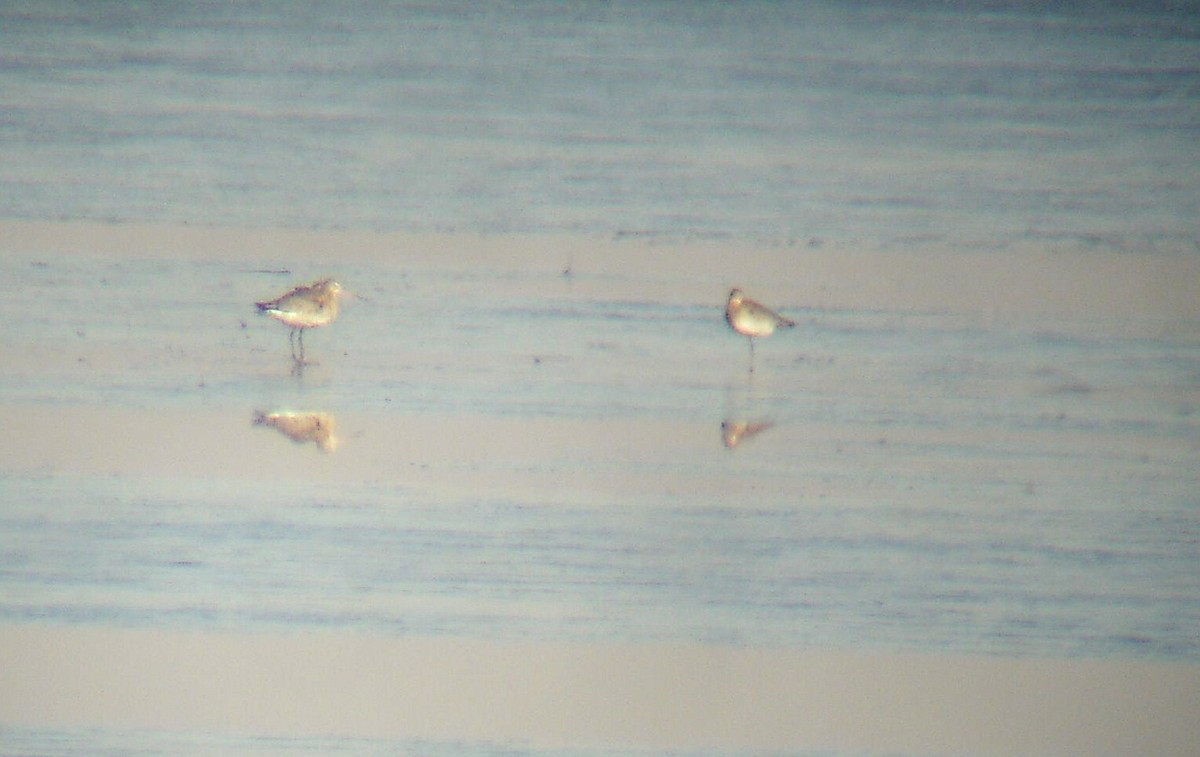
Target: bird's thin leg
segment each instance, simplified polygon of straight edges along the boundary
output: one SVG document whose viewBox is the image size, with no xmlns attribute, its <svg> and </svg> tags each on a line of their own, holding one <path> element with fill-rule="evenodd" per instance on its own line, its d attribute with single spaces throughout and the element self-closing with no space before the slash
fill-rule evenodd
<svg viewBox="0 0 1200 757">
<path fill-rule="evenodd" d="M 300 357 L 300 361 L 304 362 L 305 358 L 304 341 L 303 342 L 304 329 L 299 330 Z"/>
<path fill-rule="evenodd" d="M 750 358 L 749 373 L 754 373 L 754 344 L 753 337 L 748 337 L 749 344 L 750 350 Z"/>
<path fill-rule="evenodd" d="M 292 328 L 289 332 L 289 343 L 293 360 L 297 360 L 296 356 L 295 339 L 296 329 Z"/>
</svg>

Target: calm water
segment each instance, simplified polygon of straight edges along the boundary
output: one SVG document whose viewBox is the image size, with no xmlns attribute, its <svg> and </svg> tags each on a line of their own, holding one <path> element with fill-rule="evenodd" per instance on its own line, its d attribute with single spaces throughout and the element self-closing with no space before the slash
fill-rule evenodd
<svg viewBox="0 0 1200 757">
<path fill-rule="evenodd" d="M 1200 111 L 1200 18 L 1186 2 L 1166 11 L 1104 2 L 1043 6 L 995 3 L 968 12 L 943 3 L 586 3 L 298 3 L 92 4 L 33 2 L 3 4 L 0 21 L 0 216 L 401 230 L 544 231 L 811 240 L 831 238 L 894 245 L 940 240 L 997 248 L 1017 241 L 1078 242 L 1133 250 L 1196 249 L 1200 170 L 1194 157 Z"/>
<path fill-rule="evenodd" d="M 79 469 L 5 467 L 0 489 L 0 621 L 266 633 L 314 630 L 541 640 L 703 642 L 728 645 L 1103 659 L 1200 661 L 1200 467 L 1200 347 L 1194 339 L 1109 337 L 1064 325 L 1056 331 L 982 328 L 939 317 L 883 311 L 811 311 L 789 305 L 804 333 L 763 342 L 753 380 L 745 372 L 745 343 L 725 330 L 718 307 L 591 296 L 586 274 L 520 272 L 496 287 L 494 277 L 381 265 L 352 272 L 371 296 L 307 342 L 322 364 L 290 377 L 283 328 L 261 319 L 242 325 L 253 292 L 275 289 L 280 277 L 246 272 L 251 262 L 125 264 L 82 256 L 60 263 L 5 257 L 0 276 L 13 286 L 0 305 L 5 354 L 33 356 L 0 366 L 0 398 L 27 413 L 104 409 L 114 423 L 69 434 L 95 437 L 96 458 Z M 16 729 L 0 738 L 9 751 L 145 753 L 495 753 L 499 746 L 93 729 Z M 250 424 L 253 409 L 266 406 L 316 408 L 336 415 L 344 442 L 332 456 Z M 188 426 L 155 427 L 145 416 L 186 414 L 251 460 L 241 467 L 187 440 Z M 453 292 L 461 303 L 419 340 L 392 323 Z M 430 417 L 458 427 L 462 449 L 446 457 L 409 440 Z M 721 443 L 723 420 L 771 420 L 775 425 L 731 450 Z M 533 449 L 471 428 L 476 420 L 559 440 Z M 204 291 L 166 320 L 156 289 Z M 165 463 L 104 466 L 109 447 Z M 543 289 L 534 303 L 508 291 Z M 47 414 L 51 426 L 72 417 Z"/>
<path fill-rule="evenodd" d="M 679 641 L 1004 655 L 1200 661 L 1200 347 L 1195 337 L 1129 338 L 1056 323 L 1031 332 L 886 311 L 816 312 L 785 302 L 804 335 L 763 344 L 753 382 L 743 372 L 744 343 L 723 331 L 718 306 L 593 295 L 587 277 L 525 270 L 506 283 L 542 298 L 511 297 L 488 272 L 405 271 L 401 260 L 341 272 L 371 298 L 342 317 L 355 326 L 310 336 L 309 347 L 332 358 L 300 377 L 287 376 L 283 330 L 247 318 L 246 302 L 287 284 L 252 259 L 221 263 L 54 260 L 32 250 L 0 260 L 0 347 L 15 358 L 0 366 L 0 401 L 17 406 L 206 413 L 213 424 L 306 468 L 357 464 L 371 474 L 352 484 L 303 474 L 287 482 L 222 477 L 218 470 L 171 476 L 23 470 L 0 475 L 0 621 L 233 630 L 334 629 L 510 638 Z M 1089 4 L 1049 10 L 994 4 L 975 14 L 941 4 L 743 3 L 286 4 L 98 5 L 31 1 L 0 6 L 0 217 L 506 233 L 512 231 L 855 242 L 886 248 L 948 242 L 997 250 L 1020 243 L 1080 244 L 1138 253 L 1196 251 L 1200 213 L 1200 15 Z M 414 416 L 495 420 L 565 434 L 559 451 L 530 459 L 501 445 L 454 462 L 461 486 L 453 492 L 408 481 L 395 469 L 431 462 L 369 455 Z M 20 730 L 1 739 L 9 748 L 68 752 L 80 744 L 204 751 L 228 746 L 216 736 Z M 254 408 L 300 404 L 336 413 L 347 442 L 331 457 L 249 425 Z M 398 337 L 387 314 L 415 312 L 449 294 L 461 305 L 415 340 Z M 580 445 L 566 434 L 601 423 L 653 426 L 656 442 Z M 472 483 L 511 469 L 564 486 L 528 496 Z M 722 420 L 766 420 L 775 425 L 733 450 L 721 445 Z M 235 741 L 238 749 L 323 752 L 371 743 Z M 476 745 L 407 745 L 413 751 L 475 753 Z M 182 305 L 144 293 L 195 290 Z"/>
<path fill-rule="evenodd" d="M 30 376 L 16 360 L 0 372 L 0 392 L 7 402 L 55 409 L 97 405 L 117 414 L 189 414 L 269 467 L 283 458 L 288 477 L 257 477 L 214 460 L 163 473 L 115 464 L 112 472 L 27 470 L 0 480 L 1 619 L 228 628 L 347 628 L 400 633 L 836 646 L 1011 655 L 1200 659 L 1200 535 L 1197 403 L 1200 351 L 1195 341 L 978 328 L 916 314 L 791 309 L 806 333 L 763 342 L 753 378 L 745 374 L 745 343 L 723 327 L 719 308 L 589 296 L 587 278 L 515 272 L 501 288 L 490 277 L 376 266 L 366 301 L 308 340 L 322 364 L 289 377 L 283 328 L 261 318 L 241 326 L 250 290 L 273 289 L 275 278 L 229 264 L 165 263 L 133 266 L 84 258 L 61 264 L 12 260 L 0 274 L 20 284 L 2 306 L 6 323 L 53 296 L 59 307 L 19 326 L 5 351 L 37 353 L 39 369 Z M 264 406 L 322 410 L 337 416 L 344 444 L 329 457 L 249 424 L 253 410 Z M 111 443 L 150 454 L 165 443 L 188 457 L 199 447 L 133 420 Z M 428 418 L 469 435 L 446 456 L 404 441 Z M 393 327 L 453 290 L 462 301 L 419 338 Z M 722 445 L 721 423 L 768 420 L 776 425 L 731 450 Z M 170 321 L 147 291 L 206 291 Z M 562 438 L 544 447 L 504 443 L 503 434 L 525 430 Z M 543 299 L 509 296 L 533 283 Z"/>
</svg>

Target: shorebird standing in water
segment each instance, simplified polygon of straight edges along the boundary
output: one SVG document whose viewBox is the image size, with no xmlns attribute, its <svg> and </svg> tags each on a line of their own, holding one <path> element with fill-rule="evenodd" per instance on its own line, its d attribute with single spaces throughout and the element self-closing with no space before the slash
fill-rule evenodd
<svg viewBox="0 0 1200 757">
<path fill-rule="evenodd" d="M 299 365 L 305 364 L 303 336 L 304 330 L 325 325 L 333 321 L 338 315 L 339 297 L 343 292 L 341 285 L 332 279 L 324 279 L 305 286 L 299 286 L 276 299 L 255 303 L 258 311 L 278 320 L 291 328 L 289 339 L 293 360 Z M 299 356 L 296 352 L 296 335 L 299 331 Z"/>
<path fill-rule="evenodd" d="M 740 334 L 747 336 L 750 346 L 750 372 L 754 372 L 754 338 L 772 334 L 779 327 L 790 328 L 796 326 L 795 322 L 780 315 L 760 303 L 745 297 L 740 288 L 733 288 L 730 293 L 725 313 L 726 321 L 733 330 Z"/>
</svg>

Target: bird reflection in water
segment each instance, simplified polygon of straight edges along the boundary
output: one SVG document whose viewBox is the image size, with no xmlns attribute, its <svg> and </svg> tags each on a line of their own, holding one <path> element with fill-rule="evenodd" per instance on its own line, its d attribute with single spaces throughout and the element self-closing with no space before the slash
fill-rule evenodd
<svg viewBox="0 0 1200 757">
<path fill-rule="evenodd" d="M 312 442 L 325 453 L 335 452 L 339 442 L 335 434 L 335 419 L 331 414 L 322 412 L 295 412 L 287 411 L 271 412 L 255 411 L 254 424 L 272 427 L 298 444 Z"/>
<path fill-rule="evenodd" d="M 774 426 L 774 422 L 768 421 L 756 422 L 727 419 L 722 422 L 721 426 L 722 438 L 724 446 L 729 449 L 733 449 L 746 440 Z"/>
<path fill-rule="evenodd" d="M 771 421 L 746 421 L 726 420 L 721 422 L 721 441 L 725 444 L 726 448 L 731 450 L 747 439 L 763 432 L 776 424 Z"/>
</svg>

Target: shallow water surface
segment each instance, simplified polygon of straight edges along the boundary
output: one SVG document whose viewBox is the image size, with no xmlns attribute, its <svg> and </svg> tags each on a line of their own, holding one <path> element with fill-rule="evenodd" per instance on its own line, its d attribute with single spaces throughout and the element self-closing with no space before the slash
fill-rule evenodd
<svg viewBox="0 0 1200 757">
<path fill-rule="evenodd" d="M 1174 708 L 1200 698 L 1165 686 L 1157 666 L 1200 664 L 1200 289 L 1200 164 L 1191 158 L 1200 117 L 1199 18 L 1185 6 L 871 3 L 388 3 L 84 4 L 52 1 L 0 7 L 0 217 L 0 266 L 0 619 L 41 665 L 1 694 L 4 752 L 528 753 L 556 743 L 555 754 L 678 753 L 830 753 L 1089 753 L 1100 741 L 1058 741 L 1065 721 L 1120 746 L 1196 743 Z M 547 727 L 539 711 L 517 713 L 505 729 L 416 728 L 373 741 L 356 720 L 321 720 L 351 699 L 389 724 L 415 707 L 404 688 L 327 687 L 320 665 L 359 653 L 366 634 L 404 645 L 423 639 L 534 645 L 508 681 L 490 679 L 492 646 L 460 682 L 457 651 L 438 656 L 426 685 L 452 687 L 447 713 L 488 714 L 480 702 L 537 676 L 552 645 L 664 645 L 635 664 L 621 647 L 589 681 L 568 655 L 560 689 L 530 701 L 581 708 Z M 780 688 L 720 676 L 725 653 L 812 649 L 928 657 L 811 682 L 806 668 Z M 255 315 L 251 304 L 328 274 L 355 291 L 338 322 L 305 337 L 312 366 L 291 364 L 285 327 Z M 332 640 L 281 664 L 301 677 L 291 691 L 266 688 L 262 649 L 230 655 L 219 638 L 189 648 L 188 634 L 264 635 L 268 652 L 286 639 L 329 633 Z M 722 323 L 723 298 L 737 284 L 800 323 L 750 349 Z M 596 697 L 596 682 L 625 681 L 691 643 L 709 645 L 675 670 L 661 701 Z M 1142 678 L 1117 667 L 1024 694 L 1027 660 L 1144 664 Z M 86 695 L 20 706 L 91 681 L 143 705 L 85 712 Z M 97 634 L 159 632 L 164 669 L 146 667 L 125 636 L 97 648 Z M 737 720 L 749 742 L 686 726 L 664 737 L 671 706 L 709 724 Z M 938 654 L 1007 662 L 1010 667 L 929 677 Z M 212 700 L 248 703 L 215 716 L 179 678 L 216 673 Z M 272 721 L 271 703 L 311 697 L 302 721 Z M 319 424 L 320 436 L 289 438 L 267 416 Z M 876 720 L 912 726 L 915 732 L 851 740 Z M 931 713 L 908 708 L 939 687 L 956 693 Z M 648 726 L 597 728 L 601 714 Z M 799 712 L 813 729 L 788 740 Z M 994 676 L 1019 681 L 996 696 Z"/>
<path fill-rule="evenodd" d="M 5 277 L 19 282 L 8 317 L 52 296 L 58 305 L 10 331 L 8 351 L 27 354 L 0 372 L 0 386 L 24 449 L 12 451 L 3 486 L 4 619 L 230 629 L 315 627 L 402 633 L 958 651 L 976 654 L 1197 659 L 1197 470 L 1197 345 L 1178 339 L 977 327 L 946 317 L 894 312 L 788 310 L 802 326 L 761 341 L 752 374 L 745 341 L 726 331 L 717 303 L 670 303 L 596 296 L 586 275 L 512 268 L 504 282 L 446 271 L 353 270 L 368 287 L 337 323 L 307 338 L 314 365 L 291 369 L 283 326 L 249 314 L 252 292 L 279 288 L 279 277 L 232 264 L 173 262 L 135 267 L 82 256 L 66 264 L 8 260 Z M 255 410 L 323 412 L 336 443 L 295 440 L 253 422 Z M 164 303 L 140 293 L 201 292 L 163 319 Z M 755 434 L 729 437 L 736 424 L 754 425 Z"/>
<path fill-rule="evenodd" d="M 1067 240 L 1130 251 L 1196 249 L 1200 172 L 1191 156 L 1200 115 L 1199 29 L 1188 7 L 1088 3 L 1060 7 L 873 2 L 661 4 L 626 0 L 614 3 L 499 2 L 467 10 L 451 4 L 373 2 L 344 6 L 267 2 L 130 8 L 59 2 L 10 4 L 0 11 L 0 165 L 0 214 L 8 217 L 423 231 L 588 233 L 772 240 L 852 240 L 917 248 L 929 240 L 994 249 L 1029 240 L 1051 245 Z"/>
</svg>

